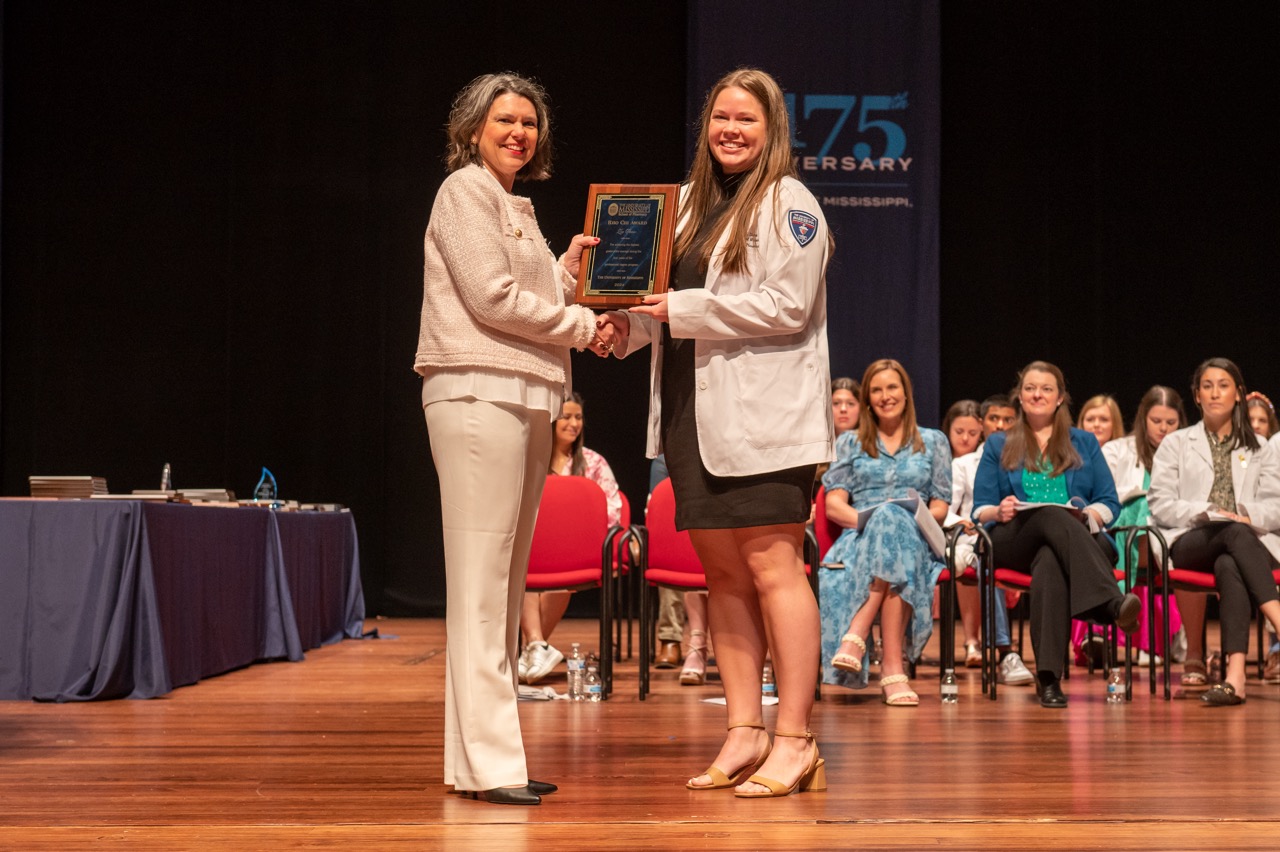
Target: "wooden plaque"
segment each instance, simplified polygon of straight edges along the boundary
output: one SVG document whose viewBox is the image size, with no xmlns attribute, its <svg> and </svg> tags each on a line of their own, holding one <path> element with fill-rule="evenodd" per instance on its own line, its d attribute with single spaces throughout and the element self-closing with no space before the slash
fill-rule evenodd
<svg viewBox="0 0 1280 852">
<path fill-rule="evenodd" d="M 598 246 L 583 251 L 575 303 L 597 309 L 616 309 L 640 305 L 646 295 L 663 293 L 667 291 L 674 239 L 679 187 L 675 184 L 639 185 L 609 184 L 591 184 L 583 233 L 601 238 Z"/>
</svg>

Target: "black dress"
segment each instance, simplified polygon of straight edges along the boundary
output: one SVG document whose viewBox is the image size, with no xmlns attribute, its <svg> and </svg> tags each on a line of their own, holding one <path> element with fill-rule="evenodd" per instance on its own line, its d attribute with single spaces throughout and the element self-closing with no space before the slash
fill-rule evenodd
<svg viewBox="0 0 1280 852">
<path fill-rule="evenodd" d="M 668 324 L 663 324 L 662 343 L 663 350 L 661 383 L 662 443 L 676 501 L 676 525 L 678 529 L 723 529 L 806 522 L 810 515 L 812 486 L 817 465 L 809 465 L 749 476 L 718 477 L 706 471 L 700 452 L 695 411 L 695 339 L 673 338 Z M 718 236 L 718 226 L 738 189 L 742 175 L 723 176 L 717 167 L 716 175 L 727 197 L 710 212 L 697 234 L 693 247 L 672 268 L 671 289 L 676 290 L 706 287 L 706 270 L 698 269 L 702 245 Z"/>
</svg>

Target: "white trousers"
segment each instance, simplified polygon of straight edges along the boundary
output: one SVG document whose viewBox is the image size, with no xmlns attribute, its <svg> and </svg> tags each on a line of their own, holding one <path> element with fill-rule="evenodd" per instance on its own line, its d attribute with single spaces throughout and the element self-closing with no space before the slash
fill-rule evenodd
<svg viewBox="0 0 1280 852">
<path fill-rule="evenodd" d="M 548 412 L 474 400 L 451 400 L 431 403 L 424 408 L 433 458 L 440 483 L 447 587 L 444 782 L 460 790 L 485 790 L 526 783 L 528 778 L 517 706 L 517 659 L 519 652 L 519 620 L 536 515 L 551 456 L 552 425 Z"/>
</svg>

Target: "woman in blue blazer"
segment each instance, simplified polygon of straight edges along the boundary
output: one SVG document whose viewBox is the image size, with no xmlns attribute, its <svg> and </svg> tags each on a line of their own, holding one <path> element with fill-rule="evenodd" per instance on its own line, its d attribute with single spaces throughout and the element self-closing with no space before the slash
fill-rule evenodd
<svg viewBox="0 0 1280 852">
<path fill-rule="evenodd" d="M 1141 607 L 1138 597 L 1121 593 L 1112 570 L 1116 550 L 1103 530 L 1113 522 L 1120 508 L 1112 476 L 1094 434 L 1072 427 L 1062 371 L 1047 362 L 1035 361 L 1019 373 L 1016 400 L 1020 410 L 1018 419 L 1007 432 L 990 435 L 975 479 L 973 519 L 988 526 L 998 565 L 1031 574 L 1031 635 L 1037 670 L 1038 690 L 1042 706 L 1060 708 L 1068 703 L 1059 686 L 1067 654 L 1071 618 L 1088 618 L 1105 623 L 1115 623 L 1128 634 L 1136 628 Z M 1026 507 L 1027 503 L 1054 504 L 1036 508 Z"/>
</svg>

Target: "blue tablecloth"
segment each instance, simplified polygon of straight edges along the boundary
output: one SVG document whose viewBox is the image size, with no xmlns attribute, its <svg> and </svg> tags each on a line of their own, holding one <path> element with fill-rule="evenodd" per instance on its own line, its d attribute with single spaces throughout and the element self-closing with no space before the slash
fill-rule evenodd
<svg viewBox="0 0 1280 852">
<path fill-rule="evenodd" d="M 259 509 L 88 500 L 84 501 L 0 501 L 0 698 L 64 701 L 157 696 L 200 679 L 265 659 L 301 660 L 304 650 L 362 634 L 364 609 L 355 525 L 350 513 L 280 513 Z"/>
</svg>

